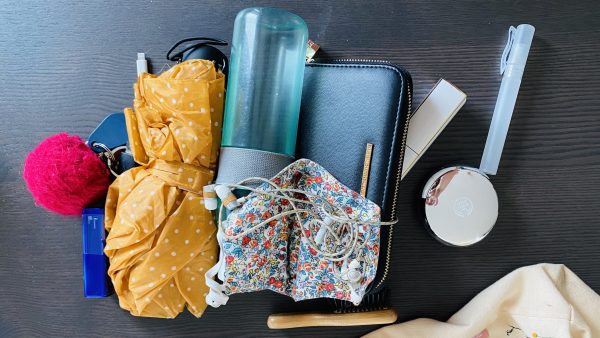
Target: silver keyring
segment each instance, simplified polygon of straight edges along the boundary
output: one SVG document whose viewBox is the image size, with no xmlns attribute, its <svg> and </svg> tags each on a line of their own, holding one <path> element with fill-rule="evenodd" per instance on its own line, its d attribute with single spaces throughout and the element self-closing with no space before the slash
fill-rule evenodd
<svg viewBox="0 0 600 338">
<path fill-rule="evenodd" d="M 103 151 L 104 149 L 103 154 L 104 154 L 108 155 L 114 162 L 116 159 L 113 152 L 104 144 L 99 142 L 93 142 L 91 145 L 92 148 L 97 147 L 101 148 Z"/>
<path fill-rule="evenodd" d="M 106 163 L 108 168 L 112 175 L 116 177 L 120 176 L 114 171 L 112 166 L 113 162 L 116 162 L 116 158 L 115 154 L 119 152 L 124 151 L 127 149 L 126 145 L 120 146 L 113 149 L 108 148 L 105 144 L 98 142 L 93 142 L 91 145 L 92 148 L 96 147 L 96 146 L 104 150 L 101 154 L 107 155 L 106 159 Z"/>
</svg>

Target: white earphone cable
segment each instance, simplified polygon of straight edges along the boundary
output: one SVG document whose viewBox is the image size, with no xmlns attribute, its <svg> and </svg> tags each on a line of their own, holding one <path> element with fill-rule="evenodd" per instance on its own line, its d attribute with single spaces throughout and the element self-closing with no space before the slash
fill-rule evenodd
<svg viewBox="0 0 600 338">
<path fill-rule="evenodd" d="M 259 177 L 251 177 L 241 181 L 236 184 L 224 184 L 227 188 L 232 189 L 246 190 L 261 195 L 269 196 L 274 198 L 285 199 L 289 201 L 292 209 L 280 213 L 258 223 L 240 233 L 233 235 L 226 234 L 223 225 L 223 211 L 224 205 L 220 206 L 218 218 L 219 228 L 223 231 L 224 237 L 233 240 L 237 240 L 260 228 L 274 220 L 290 215 L 294 215 L 298 223 L 302 228 L 302 235 L 307 240 L 307 244 L 314 250 L 326 258 L 333 261 L 340 261 L 349 257 L 355 250 L 363 247 L 365 243 L 358 245 L 359 233 L 358 227 L 360 224 L 379 225 L 386 225 L 396 223 L 394 222 L 367 222 L 350 218 L 341 208 L 337 207 L 326 201 L 322 203 L 316 203 L 309 200 L 302 200 L 295 198 L 289 195 L 294 193 L 318 199 L 323 199 L 314 194 L 302 190 L 282 188 L 273 182 L 269 180 Z M 348 232 L 351 237 L 346 242 L 350 245 L 338 251 L 330 252 L 321 250 L 320 245 L 316 243 L 312 234 L 315 229 L 310 227 L 314 222 L 325 228 L 327 234 L 334 237 L 335 244 L 342 245 L 342 239 L 337 235 L 335 230 L 323 221 L 318 218 L 321 216 L 309 209 L 298 209 L 296 203 L 311 205 L 318 208 L 328 217 L 334 222 L 340 223 L 341 226 L 348 224 L 349 226 Z M 269 191 L 250 187 L 243 184 L 255 181 L 259 181 L 268 184 L 275 189 Z M 308 225 L 304 225 L 300 216 L 302 214 L 307 214 L 312 216 Z M 310 235 L 303 231 L 305 226 L 308 228 Z M 239 202 L 244 202 L 248 199 L 241 197 Z M 371 235 L 369 230 L 365 237 L 366 239 Z M 342 214 L 342 217 L 337 216 L 336 213 Z M 328 211 L 325 207 L 333 211 Z"/>
</svg>

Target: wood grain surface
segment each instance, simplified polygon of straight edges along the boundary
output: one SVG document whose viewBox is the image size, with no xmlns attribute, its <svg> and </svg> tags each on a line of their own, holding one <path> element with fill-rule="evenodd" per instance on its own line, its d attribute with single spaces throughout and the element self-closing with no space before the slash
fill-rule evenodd
<svg viewBox="0 0 600 338">
<path fill-rule="evenodd" d="M 318 328 L 270 331 L 265 324 L 269 313 L 318 309 L 318 302 L 295 303 L 286 297 L 267 292 L 232 296 L 227 307 L 208 310 L 200 320 L 185 312 L 173 320 L 137 318 L 120 309 L 116 298 L 83 299 L 80 220 L 53 215 L 35 206 L 21 178 L 23 157 L 42 139 L 61 130 L 86 137 L 104 116 L 132 104 L 136 52 L 146 52 L 156 73 L 165 65 L 165 53 L 176 40 L 192 36 L 208 36 L 231 40 L 234 15 L 243 7 L 271 5 L 289 9 L 306 19 L 312 39 L 322 45 L 321 58 L 351 57 L 388 60 L 408 68 L 414 79 L 415 102 L 419 102 L 441 76 L 468 93 L 467 103 L 401 185 L 400 223 L 395 234 L 392 269 L 388 282 L 400 322 L 424 316 L 444 321 L 488 285 L 517 267 L 544 262 L 564 263 L 595 290 L 600 292 L 600 25 L 598 1 L 447 1 L 443 0 L 358 2 L 305 0 L 297 2 L 199 1 L 172 1 L 152 0 L 140 2 L 2 1 L 0 6 L 0 110 L 3 121 L 0 130 L 0 337 L 60 337 L 93 336 L 165 337 L 170 336 L 260 337 L 359 336 L 377 327 Z M 478 166 L 500 82 L 499 61 L 510 24 L 531 23 L 537 28 L 498 176 L 492 178 L 502 206 L 496 227 L 484 242 L 467 249 L 448 248 L 432 239 L 423 227 L 418 196 L 425 179 L 436 169 L 453 163 Z"/>
</svg>

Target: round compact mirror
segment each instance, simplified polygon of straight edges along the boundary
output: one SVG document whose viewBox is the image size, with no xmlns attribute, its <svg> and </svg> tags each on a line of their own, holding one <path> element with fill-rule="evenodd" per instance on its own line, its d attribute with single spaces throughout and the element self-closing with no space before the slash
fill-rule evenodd
<svg viewBox="0 0 600 338">
<path fill-rule="evenodd" d="M 476 168 L 456 166 L 443 169 L 434 174 L 425 185 L 421 196 L 425 201 L 425 216 L 427 225 L 432 235 L 444 244 L 463 247 L 474 244 L 482 240 L 492 229 L 497 219 L 498 213 L 498 200 L 496 192 L 487 176 Z"/>
</svg>

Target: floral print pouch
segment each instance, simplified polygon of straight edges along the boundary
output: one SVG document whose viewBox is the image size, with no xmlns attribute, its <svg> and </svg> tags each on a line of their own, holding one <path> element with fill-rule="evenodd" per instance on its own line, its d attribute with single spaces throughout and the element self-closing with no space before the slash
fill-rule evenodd
<svg viewBox="0 0 600 338">
<path fill-rule="evenodd" d="M 223 282 L 218 291 L 226 295 L 263 290 L 270 290 L 290 296 L 296 301 L 317 298 L 333 298 L 360 303 L 367 287 L 374 280 L 378 260 L 380 235 L 380 207 L 343 185 L 322 167 L 316 163 L 306 159 L 301 159 L 291 164 L 270 180 L 281 189 L 294 189 L 298 191 L 292 196 L 296 202 L 278 196 L 272 185 L 265 183 L 259 186 L 256 190 L 269 191 L 269 195 L 253 192 L 248 195 L 244 204 L 231 212 L 221 224 L 220 235 L 221 257 L 218 276 Z M 355 221 L 346 223 L 334 222 L 331 227 L 335 234 L 324 234 L 315 218 L 322 220 L 327 217 L 322 204 L 328 204 L 343 212 L 345 217 Z M 292 214 L 272 220 L 263 226 L 256 227 L 260 223 L 282 213 L 291 212 L 294 208 L 310 210 L 299 218 Z M 358 272 L 360 278 L 349 279 L 347 274 L 351 266 Z M 342 252 L 336 256 L 331 252 Z"/>
</svg>

